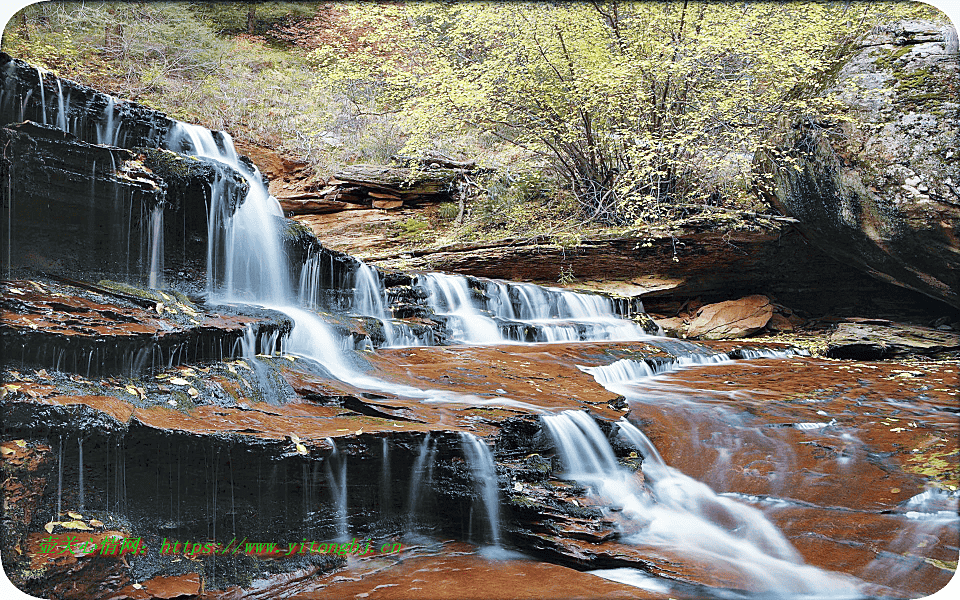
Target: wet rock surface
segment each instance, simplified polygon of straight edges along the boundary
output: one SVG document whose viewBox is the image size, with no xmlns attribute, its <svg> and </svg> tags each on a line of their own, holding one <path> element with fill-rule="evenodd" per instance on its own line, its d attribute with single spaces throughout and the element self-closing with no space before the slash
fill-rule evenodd
<svg viewBox="0 0 960 600">
<path fill-rule="evenodd" d="M 250 314 L 221 314 L 204 311 L 180 292 L 146 291 L 115 283 L 85 284 L 81 287 L 54 279 L 38 280 L 11 280 L 3 283 L 2 318 L 0 325 L 5 363 L 36 367 L 92 376 L 122 373 L 128 375 L 152 372 L 174 365 L 217 360 L 241 355 L 240 341 L 245 335 L 254 341 L 271 336 L 276 337 L 289 332 L 292 323 L 280 314 L 271 318 L 263 311 L 239 310 Z"/>
<path fill-rule="evenodd" d="M 4 381 L 5 461 L 9 485 L 26 475 L 27 451 L 37 454 L 43 499 L 23 499 L 34 511 L 19 524 L 23 546 L 7 570 L 36 593 L 62 593 L 66 581 L 78 580 L 135 596 L 204 589 L 211 594 L 307 593 L 321 584 L 338 590 L 380 557 L 349 561 L 338 582 L 316 577 L 341 563 L 295 563 L 281 557 L 198 557 L 182 567 L 157 553 L 163 538 L 226 542 L 232 537 L 284 541 L 337 538 L 337 465 L 346 464 L 348 519 L 353 533 L 385 541 L 414 527 L 421 534 L 483 539 L 470 471 L 465 468 L 459 433 L 465 430 L 493 441 L 506 544 L 540 560 L 581 569 L 632 568 L 669 584 L 675 597 L 696 597 L 712 587 L 740 589 L 740 576 L 658 546 L 624 542 L 618 509 L 584 485 L 563 478 L 563 466 L 537 415 L 542 410 L 585 409 L 606 428 L 624 414 L 644 429 L 669 463 L 741 502 L 754 504 L 776 522 L 810 564 L 862 576 L 878 594 L 934 591 L 947 580 L 957 549 L 955 523 L 913 538 L 911 511 L 936 515 L 935 501 L 954 511 L 960 466 L 956 445 L 956 363 L 861 363 L 803 358 L 742 360 L 667 373 L 625 392 L 627 400 L 601 386 L 580 369 L 630 359 L 662 364 L 679 350 L 720 351 L 743 357 L 742 345 L 697 346 L 659 338 L 651 343 L 593 343 L 503 347 L 451 347 L 383 349 L 365 356 L 379 376 L 403 384 L 467 394 L 472 402 L 438 402 L 353 389 L 284 354 L 171 368 L 143 380 L 115 377 L 98 381 L 39 370 L 6 371 Z M 126 556 L 129 568 L 115 557 L 80 556 L 49 562 L 39 550 L 44 524 L 69 522 L 68 510 L 82 514 L 87 538 L 115 531 L 146 542 L 147 554 Z M 636 485 L 643 486 L 643 455 L 627 445 L 613 444 L 625 469 L 636 470 Z M 405 585 L 407 567 L 380 563 L 375 581 Z M 418 557 L 411 565 L 441 569 L 458 554 L 451 549 Z M 411 514 L 411 487 L 420 456 L 429 457 L 418 489 L 417 509 Z M 293 391 L 281 405 L 268 401 L 278 380 L 264 375 L 265 368 Z M 508 562 L 498 566 L 528 573 L 560 568 L 538 563 Z M 911 577 L 891 581 L 889 565 L 911 570 Z M 480 578 L 487 567 L 463 557 Z M 484 597 L 523 597 L 520 589 Z M 55 524 L 54 538 L 73 533 Z M 64 468 L 61 487 L 56 478 L 58 461 Z M 732 447 L 721 442 L 730 436 L 741 441 Z"/>
</svg>

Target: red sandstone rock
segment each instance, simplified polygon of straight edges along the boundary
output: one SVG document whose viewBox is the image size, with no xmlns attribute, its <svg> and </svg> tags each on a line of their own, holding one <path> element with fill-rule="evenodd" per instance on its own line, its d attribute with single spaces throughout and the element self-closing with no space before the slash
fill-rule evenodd
<svg viewBox="0 0 960 600">
<path fill-rule="evenodd" d="M 759 295 L 753 295 L 736 300 L 707 305 L 699 310 L 687 333 L 688 337 L 697 337 L 705 339 L 727 339 L 745 337 L 755 334 L 767 325 L 773 315 L 774 308 L 767 296 Z"/>
</svg>

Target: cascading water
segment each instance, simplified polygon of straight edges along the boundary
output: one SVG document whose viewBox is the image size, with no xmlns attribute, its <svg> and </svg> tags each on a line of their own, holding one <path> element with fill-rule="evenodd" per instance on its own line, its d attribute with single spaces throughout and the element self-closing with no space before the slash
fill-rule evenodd
<svg viewBox="0 0 960 600">
<path fill-rule="evenodd" d="M 798 554 L 773 524 L 758 510 L 716 494 L 710 488 L 663 463 L 651 442 L 637 429 L 624 420 L 619 423 L 619 431 L 644 454 L 643 471 L 646 490 L 637 482 L 632 473 L 618 464 L 609 442 L 593 419 L 582 412 L 565 410 L 562 414 L 542 416 L 542 420 L 551 437 L 564 464 L 566 476 L 590 486 L 597 495 L 618 509 L 622 542 L 656 546 L 718 566 L 737 574 L 744 587 L 752 591 L 785 595 L 827 595 L 835 597 L 855 597 L 859 595 L 856 585 L 843 577 L 803 564 Z"/>
<path fill-rule="evenodd" d="M 411 532 L 415 531 L 417 526 L 417 515 L 420 502 L 423 496 L 424 486 L 430 483 L 429 475 L 432 471 L 432 463 L 436 450 L 436 445 L 431 442 L 431 433 L 428 431 L 421 444 L 411 472 L 406 510 L 407 530 Z M 426 471 L 428 477 L 424 477 Z"/>
<path fill-rule="evenodd" d="M 447 316 L 449 336 L 452 340 L 472 344 L 486 344 L 512 342 L 541 342 L 623 340 L 639 340 L 650 336 L 638 325 L 616 315 L 612 299 L 597 295 L 582 294 L 554 288 L 545 288 L 530 284 L 512 283 L 490 280 L 476 280 L 484 289 L 474 289 L 465 277 L 438 273 L 426 273 L 419 276 L 418 285 L 426 292 L 428 304 L 436 314 Z"/>
<path fill-rule="evenodd" d="M 484 442 L 472 434 L 465 432 L 461 432 L 461 438 L 464 454 L 473 477 L 477 495 L 482 499 L 487 523 L 490 533 L 490 543 L 496 547 L 500 547 L 500 527 L 498 490 L 496 469 L 491 452 Z"/>
<path fill-rule="evenodd" d="M 284 214 L 278 202 L 268 193 L 258 170 L 241 162 L 228 134 L 220 133 L 215 137 L 211 131 L 199 126 L 177 123 L 165 141 L 169 148 L 185 153 L 220 161 L 231 167 L 245 179 L 249 186 L 248 194 L 231 215 L 223 203 L 223 196 L 213 191 L 209 213 L 208 232 L 212 235 L 208 240 L 208 278 L 213 274 L 222 274 L 222 281 L 218 282 L 208 279 L 208 292 L 212 297 L 225 301 L 243 301 L 266 304 L 285 305 L 290 303 L 291 289 L 288 274 L 288 265 L 279 234 L 279 224 Z"/>
<path fill-rule="evenodd" d="M 347 541 L 349 537 L 347 471 L 347 459 L 340 455 L 333 440 L 328 438 L 328 442 L 333 446 L 333 450 L 326 462 L 326 474 L 335 508 L 335 520 L 336 536 L 338 541 Z"/>
</svg>

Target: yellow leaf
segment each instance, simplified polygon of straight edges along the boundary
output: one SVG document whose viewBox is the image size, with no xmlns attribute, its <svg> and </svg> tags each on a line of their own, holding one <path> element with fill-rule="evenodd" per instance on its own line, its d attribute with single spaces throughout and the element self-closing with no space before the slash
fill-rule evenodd
<svg viewBox="0 0 960 600">
<path fill-rule="evenodd" d="M 71 521 L 63 522 L 62 521 L 61 526 L 67 529 L 76 530 L 92 530 L 92 528 L 82 521 L 76 520 Z"/>
<path fill-rule="evenodd" d="M 297 452 L 302 455 L 306 455 L 308 454 L 308 450 L 307 449 L 304 445 L 300 443 L 295 444 Z"/>
<path fill-rule="evenodd" d="M 46 533 L 52 533 L 53 530 L 55 526 L 61 524 L 58 522 L 49 522 L 44 525 L 44 529 L 48 532 Z"/>
<path fill-rule="evenodd" d="M 170 379 L 169 383 L 176 385 L 190 385 L 190 382 L 182 378 L 177 377 L 175 378 Z"/>
<path fill-rule="evenodd" d="M 83 519 L 84 517 L 80 514 L 75 512 L 69 511 L 68 511 L 67 515 L 74 519 Z"/>
<path fill-rule="evenodd" d="M 92 519 L 88 522 L 91 526 L 100 528 L 104 527 L 104 523 L 96 519 Z"/>
</svg>

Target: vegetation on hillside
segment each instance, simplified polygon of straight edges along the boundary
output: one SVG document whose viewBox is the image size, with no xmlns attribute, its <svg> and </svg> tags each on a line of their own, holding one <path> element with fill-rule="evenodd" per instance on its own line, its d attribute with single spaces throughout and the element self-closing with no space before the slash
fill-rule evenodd
<svg viewBox="0 0 960 600">
<path fill-rule="evenodd" d="M 473 182 L 466 221 L 441 220 L 464 238 L 481 234 L 583 232 L 585 227 L 633 227 L 696 220 L 737 222 L 741 211 L 761 209 L 751 191 L 750 156 L 768 130 L 811 108 L 837 119 L 847 118 L 818 93 L 827 75 L 839 67 L 848 46 L 878 23 L 907 16 L 944 19 L 935 9 L 914 2 L 705 2 L 676 0 L 639 2 L 461 3 L 124 2 L 42 3 L 24 9 L 9 24 L 3 38 L 4 51 L 62 75 L 164 111 L 176 118 L 198 122 L 306 159 L 321 175 L 350 162 L 388 162 L 393 155 L 437 154 L 476 161 L 494 172 Z"/>
</svg>

